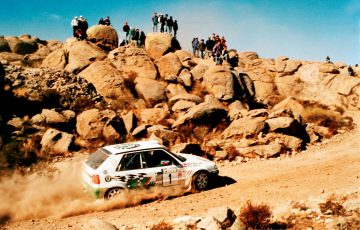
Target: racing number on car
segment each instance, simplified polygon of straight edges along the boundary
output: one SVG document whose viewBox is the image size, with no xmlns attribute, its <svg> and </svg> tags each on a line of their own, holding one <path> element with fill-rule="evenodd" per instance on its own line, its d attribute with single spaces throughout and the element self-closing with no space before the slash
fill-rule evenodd
<svg viewBox="0 0 360 230">
<path fill-rule="evenodd" d="M 178 183 L 178 176 L 177 167 L 172 167 L 170 168 L 162 169 L 163 177 L 163 186 L 168 186 L 177 185 Z"/>
</svg>

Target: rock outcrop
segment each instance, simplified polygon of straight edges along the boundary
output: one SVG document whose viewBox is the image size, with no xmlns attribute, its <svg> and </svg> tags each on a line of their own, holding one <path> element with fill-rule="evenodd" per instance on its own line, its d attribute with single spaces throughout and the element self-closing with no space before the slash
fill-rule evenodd
<svg viewBox="0 0 360 230">
<path fill-rule="evenodd" d="M 88 27 L 87 33 L 88 39 L 93 42 L 98 46 L 104 49 L 109 51 L 114 49 L 118 47 L 119 42 L 119 38 L 117 33 L 115 29 L 111 26 L 100 25 L 96 25 L 89 28 Z"/>
</svg>

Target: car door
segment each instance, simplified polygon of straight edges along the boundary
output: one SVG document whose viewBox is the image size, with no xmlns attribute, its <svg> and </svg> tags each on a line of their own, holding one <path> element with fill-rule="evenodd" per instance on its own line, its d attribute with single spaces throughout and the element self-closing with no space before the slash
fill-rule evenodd
<svg viewBox="0 0 360 230">
<path fill-rule="evenodd" d="M 173 186 L 179 184 L 179 173 L 181 173 L 180 176 L 182 176 L 182 168 L 179 162 L 173 157 L 165 151 L 161 149 L 154 149 L 152 150 L 143 151 L 142 154 L 144 161 L 144 166 L 151 170 L 152 172 L 156 174 L 156 184 L 163 186 Z"/>
<path fill-rule="evenodd" d="M 115 176 L 116 180 L 117 180 L 125 184 L 125 188 L 126 187 L 130 189 L 133 189 L 141 187 L 145 187 L 146 188 L 154 184 L 155 184 L 155 173 L 152 173 L 149 169 L 144 167 L 141 152 L 135 152 L 131 153 L 124 154 L 120 162 L 116 168 Z"/>
</svg>

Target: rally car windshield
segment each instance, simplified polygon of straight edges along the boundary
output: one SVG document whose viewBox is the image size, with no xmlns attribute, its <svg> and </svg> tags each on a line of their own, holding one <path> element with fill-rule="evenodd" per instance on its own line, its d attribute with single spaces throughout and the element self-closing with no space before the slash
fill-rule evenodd
<svg viewBox="0 0 360 230">
<path fill-rule="evenodd" d="M 109 157 L 107 154 L 100 149 L 90 155 L 86 161 L 86 162 L 91 168 L 96 169 Z"/>
</svg>

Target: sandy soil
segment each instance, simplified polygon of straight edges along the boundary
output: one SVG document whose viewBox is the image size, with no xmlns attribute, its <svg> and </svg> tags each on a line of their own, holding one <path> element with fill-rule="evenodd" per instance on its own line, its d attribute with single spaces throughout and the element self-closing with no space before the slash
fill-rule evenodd
<svg viewBox="0 0 360 230">
<path fill-rule="evenodd" d="M 220 181 L 217 186 L 207 191 L 195 194 L 190 194 L 165 200 L 159 200 L 129 207 L 102 211 L 90 210 L 81 215 L 77 215 L 65 218 L 51 217 L 12 221 L 4 225 L 4 229 L 76 229 L 81 228 L 88 221 L 93 218 L 98 218 L 111 223 L 119 228 L 133 224 L 145 226 L 149 226 L 154 222 L 162 220 L 170 220 L 183 215 L 202 216 L 206 215 L 206 211 L 210 208 L 227 205 L 235 210 L 239 210 L 245 200 L 250 200 L 256 203 L 264 202 L 273 207 L 288 203 L 292 201 L 305 201 L 322 199 L 331 194 L 355 193 L 360 191 L 360 128 L 358 127 L 350 133 L 335 136 L 326 145 L 314 146 L 310 149 L 294 156 L 238 164 L 228 163 L 220 166 Z M 350 114 L 356 123 L 360 125 L 360 112 L 354 112 Z M 61 164 L 73 164 L 75 159 Z M 51 205 L 57 206 L 57 202 Z"/>
</svg>

